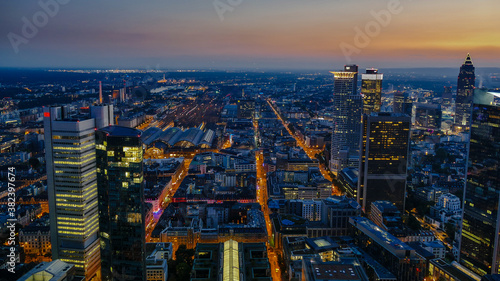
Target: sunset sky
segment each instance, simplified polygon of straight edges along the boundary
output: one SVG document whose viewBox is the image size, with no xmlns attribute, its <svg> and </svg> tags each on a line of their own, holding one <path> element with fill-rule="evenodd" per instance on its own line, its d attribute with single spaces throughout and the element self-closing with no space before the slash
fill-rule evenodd
<svg viewBox="0 0 500 281">
<path fill-rule="evenodd" d="M 500 67 L 500 0 L 400 0 L 399 13 L 392 14 L 387 26 L 380 26 L 365 46 L 355 45 L 356 28 L 363 30 L 375 20 L 372 14 L 388 10 L 388 3 L 396 0 L 165 0 L 115 0 L 97 1 L 58 0 L 67 3 L 59 6 L 59 10 L 43 24 L 31 38 L 25 38 L 22 33 L 24 16 L 32 23 L 34 15 L 41 15 L 43 10 L 38 1 L 3 1 L 0 5 L 0 67 L 51 67 L 156 68 L 181 68 L 256 69 L 337 69 L 349 62 L 368 67 L 458 67 L 469 51 L 477 67 Z M 352 61 L 347 61 L 341 49 L 341 44 L 357 47 L 358 52 L 351 56 Z M 236 6 L 223 13 L 216 10 L 216 3 Z M 24 40 L 15 52 L 11 42 L 13 36 Z M 49 2 L 57 0 L 41 0 L 40 2 Z"/>
</svg>

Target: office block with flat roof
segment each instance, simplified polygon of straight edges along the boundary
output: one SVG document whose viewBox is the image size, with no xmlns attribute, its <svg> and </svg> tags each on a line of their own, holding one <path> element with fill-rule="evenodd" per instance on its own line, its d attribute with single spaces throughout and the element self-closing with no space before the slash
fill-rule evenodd
<svg viewBox="0 0 500 281">
<path fill-rule="evenodd" d="M 348 65 L 344 67 L 344 71 L 330 72 L 334 75 L 333 112 L 333 121 L 334 123 L 332 137 L 331 154 L 330 169 L 336 176 L 343 169 L 358 163 L 357 161 L 359 148 L 358 144 L 360 136 L 360 121 L 362 110 L 362 97 L 357 91 L 358 66 L 354 65 Z"/>
<path fill-rule="evenodd" d="M 100 267 L 99 255 L 97 189 L 95 150 L 95 129 L 99 127 L 94 114 L 80 114 L 65 107 L 45 107 L 44 112 L 44 126 L 47 173 L 47 182 L 51 235 L 52 257 L 75 265 L 77 276 L 85 276 L 88 280 L 99 275 Z M 102 120 L 98 123 L 113 124 L 113 119 L 108 120 Z M 105 109 L 112 112 L 112 108 L 101 105 L 100 109 Z"/>
<path fill-rule="evenodd" d="M 97 176 L 99 201 L 99 225 L 100 229 L 102 280 L 146 280 L 145 251 L 145 219 L 143 173 L 143 149 L 140 137 L 142 132 L 132 128 L 117 126 L 111 126 L 100 129 L 96 133 Z"/>
<path fill-rule="evenodd" d="M 408 153 L 409 153 L 410 121 L 410 117 L 404 114 L 390 113 L 373 113 L 369 115 L 363 115 L 362 124 L 362 136 L 360 144 L 360 149 L 361 155 L 359 169 L 357 199 L 365 212 L 369 212 L 371 202 L 382 200 L 386 200 L 395 204 L 402 213 L 404 210 L 404 205 L 406 185 Z"/>
<path fill-rule="evenodd" d="M 480 275 L 491 274 L 498 274 L 500 270 L 500 253 L 499 240 L 500 218 L 499 212 L 500 200 L 500 174 L 499 170 L 500 158 L 500 105 L 494 103 L 494 95 L 484 91 L 476 91 L 474 99 L 471 122 L 471 132 L 468 162 L 468 171 L 466 181 L 460 250 L 460 263 Z"/>
</svg>

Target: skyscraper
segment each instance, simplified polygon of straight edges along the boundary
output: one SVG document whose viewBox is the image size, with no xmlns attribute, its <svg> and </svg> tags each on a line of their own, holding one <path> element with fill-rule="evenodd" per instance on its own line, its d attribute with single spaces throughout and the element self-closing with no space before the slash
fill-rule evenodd
<svg viewBox="0 0 500 281">
<path fill-rule="evenodd" d="M 468 54 L 462 66 L 461 66 L 458 78 L 457 89 L 455 117 L 454 122 L 457 129 L 461 131 L 468 131 L 470 126 L 470 118 L 472 107 L 473 97 L 475 85 L 475 69 L 473 63 L 471 59 L 470 54 Z"/>
<path fill-rule="evenodd" d="M 499 202 L 500 190 L 500 105 L 494 105 L 491 101 L 494 95 L 481 91 L 476 91 L 472 113 L 471 134 L 468 162 L 468 170 L 466 182 L 462 228 L 462 233 L 460 243 L 460 262 L 473 271 L 481 275 L 499 273 L 500 259 L 500 238 L 498 234 L 500 227 Z M 490 98 L 488 102 L 482 102 L 483 97 Z"/>
<path fill-rule="evenodd" d="M 363 114 L 362 129 L 362 135 L 360 145 L 361 158 L 360 159 L 357 198 L 363 210 L 368 213 L 372 202 L 377 201 L 389 201 L 395 204 L 402 213 L 404 210 L 404 203 L 405 197 L 410 130 L 411 118 L 406 115 L 394 113 L 373 113 L 370 115 Z"/>
<path fill-rule="evenodd" d="M 46 158 L 50 224 L 51 230 L 52 257 L 76 265 L 76 276 L 84 276 L 88 280 L 99 275 L 100 260 L 99 255 L 97 189 L 95 151 L 95 133 L 96 123 L 94 115 L 84 115 L 74 114 L 66 107 L 45 107 L 44 112 L 44 126 Z M 100 109 L 113 113 L 112 106 L 101 106 Z M 113 124 L 113 117 L 108 120 L 101 120 L 101 122 Z"/>
<path fill-rule="evenodd" d="M 369 114 L 373 112 L 380 112 L 381 108 L 381 103 L 383 74 L 379 74 L 377 69 L 372 68 L 370 69 L 366 69 L 366 73 L 362 75 L 362 83 L 361 92 L 363 99 L 363 114 Z"/>
<path fill-rule="evenodd" d="M 401 113 L 406 114 L 410 116 L 412 116 L 412 109 L 413 105 L 412 100 L 408 93 L 399 91 L 395 93 L 394 92 L 393 107 L 393 112 L 396 113 Z"/>
<path fill-rule="evenodd" d="M 415 127 L 419 129 L 436 130 L 440 130 L 442 123 L 442 109 L 440 104 L 414 103 L 412 110 L 412 120 Z"/>
<path fill-rule="evenodd" d="M 143 175 L 143 149 L 140 137 L 141 131 L 127 127 L 115 126 L 109 126 L 97 131 L 96 136 L 97 175 L 99 204 L 99 231 L 101 242 L 101 258 L 102 280 L 146 280 L 145 253 L 145 221 Z"/>
<path fill-rule="evenodd" d="M 444 86 L 444 89 L 442 95 L 442 105 L 445 106 L 450 106 L 452 103 L 453 96 L 452 93 L 452 88 L 453 87 L 449 86 L 450 87 Z"/>
<path fill-rule="evenodd" d="M 349 65 L 344 67 L 344 71 L 333 72 L 335 80 L 334 84 L 333 111 L 333 127 L 330 168 L 335 175 L 347 166 L 356 166 L 359 162 L 358 147 L 360 135 L 360 125 L 362 106 L 362 98 L 357 92 L 357 87 L 358 67 L 355 65 Z"/>
</svg>

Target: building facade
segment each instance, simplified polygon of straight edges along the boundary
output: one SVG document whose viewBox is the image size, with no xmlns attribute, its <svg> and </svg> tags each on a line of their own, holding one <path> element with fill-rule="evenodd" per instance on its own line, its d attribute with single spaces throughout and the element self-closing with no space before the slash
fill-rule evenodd
<svg viewBox="0 0 500 281">
<path fill-rule="evenodd" d="M 362 79 L 361 94 L 363 98 L 363 114 L 369 114 L 373 112 L 380 112 L 382 103 L 381 100 L 382 92 L 382 88 L 383 74 L 378 73 L 378 69 L 370 68 L 372 69 L 367 69 L 365 74 L 362 74 Z"/>
<path fill-rule="evenodd" d="M 145 215 L 143 177 L 143 148 L 139 130 L 118 126 L 110 126 L 100 129 L 96 133 L 97 178 L 98 184 L 99 206 L 99 222 L 101 245 L 102 280 L 146 280 L 145 251 Z"/>
<path fill-rule="evenodd" d="M 393 112 L 395 113 L 399 113 L 406 114 L 410 116 L 412 115 L 412 110 L 413 104 L 412 100 L 410 96 L 407 92 L 401 92 L 397 91 L 399 92 L 394 93 L 393 106 Z"/>
<path fill-rule="evenodd" d="M 475 103 L 472 111 L 471 136 L 468 161 L 468 169 L 465 192 L 460 251 L 460 263 L 480 275 L 499 273 L 500 261 L 499 233 L 500 225 L 499 205 L 500 187 L 499 159 L 500 151 L 500 105 L 494 105 L 490 103 L 486 104 Z M 475 97 L 476 102 L 481 97 Z M 486 92 L 485 95 L 493 96 Z"/>
<path fill-rule="evenodd" d="M 95 147 L 95 129 L 97 128 L 95 116 L 82 115 L 71 112 L 67 107 L 45 107 L 44 112 L 44 127 L 47 170 L 47 187 L 48 191 L 52 257 L 75 265 L 77 276 L 85 276 L 88 280 L 99 275 L 100 261 L 98 230 L 99 226 Z M 113 120 L 104 121 L 111 125 Z"/>
<path fill-rule="evenodd" d="M 456 107 L 454 121 L 456 127 L 460 130 L 469 130 L 470 124 L 470 117 L 472 109 L 473 98 L 475 86 L 475 69 L 469 53 L 460 69 L 457 85 L 457 94 L 455 103 Z"/>
<path fill-rule="evenodd" d="M 358 145 L 360 134 L 360 121 L 362 109 L 362 96 L 358 94 L 357 89 L 358 67 L 355 65 L 348 65 L 344 67 L 344 71 L 330 72 L 334 74 L 333 119 L 333 127 L 331 153 L 330 169 L 336 175 L 344 168 L 350 166 L 358 162 L 354 159 L 358 159 Z"/>
<path fill-rule="evenodd" d="M 410 125 L 410 117 L 402 114 L 390 113 L 373 113 L 370 115 L 363 115 L 362 126 L 362 137 L 360 143 L 361 158 L 360 159 L 357 199 L 362 208 L 365 212 L 369 212 L 371 202 L 382 200 L 390 201 L 396 205 L 402 213 L 404 210 L 404 204 L 406 187 L 407 167 L 409 149 Z"/>
<path fill-rule="evenodd" d="M 412 110 L 413 124 L 416 128 L 430 130 L 440 130 L 442 121 L 442 112 L 441 105 L 436 104 L 414 103 Z"/>
</svg>

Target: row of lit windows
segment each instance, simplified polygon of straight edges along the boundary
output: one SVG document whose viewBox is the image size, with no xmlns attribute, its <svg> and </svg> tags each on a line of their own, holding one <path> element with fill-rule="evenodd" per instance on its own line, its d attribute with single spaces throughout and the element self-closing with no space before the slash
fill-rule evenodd
<svg viewBox="0 0 500 281">
<path fill-rule="evenodd" d="M 85 235 L 86 234 L 96 227 L 97 223 L 98 225 L 98 220 L 93 221 L 95 222 L 89 224 L 88 222 L 85 224 L 73 224 L 77 226 L 67 226 L 66 224 L 64 225 L 58 223 L 58 229 L 62 229 L 79 231 L 81 232 L 85 231 Z"/>
<path fill-rule="evenodd" d="M 53 142 L 53 145 L 67 145 L 80 146 L 88 143 L 91 142 L 90 146 L 94 146 L 94 139 L 91 139 L 86 141 L 74 143 L 66 142 Z M 72 150 L 72 149 L 64 147 L 60 148 L 63 149 L 68 149 Z M 77 150 L 76 148 L 75 150 Z"/>
<path fill-rule="evenodd" d="M 96 176 L 94 175 L 96 174 L 92 175 L 93 171 L 90 172 L 84 175 L 77 176 L 65 175 L 60 175 L 64 173 L 63 171 L 56 171 L 58 182 L 62 182 L 58 180 L 61 179 L 78 179 L 82 180 L 80 182 L 88 181 L 90 179 Z M 90 178 L 87 176 L 91 176 Z"/>
<path fill-rule="evenodd" d="M 88 134 L 80 136 L 67 136 L 57 135 L 53 135 L 53 139 L 59 139 L 74 140 L 78 140 L 93 136 L 94 134 L 95 133 L 91 133 L 89 134 Z"/>
<path fill-rule="evenodd" d="M 93 157 L 86 159 L 87 160 L 77 162 L 63 161 L 54 161 L 55 164 L 59 164 L 76 165 L 81 165 L 88 162 L 95 160 L 95 157 Z"/>
<path fill-rule="evenodd" d="M 74 232 L 76 231 L 58 231 L 58 234 L 63 234 L 70 235 L 81 236 L 88 237 L 90 233 L 96 232 L 98 229 L 98 224 L 96 224 L 93 228 L 89 229 L 83 233 L 80 231 Z"/>
<path fill-rule="evenodd" d="M 95 153 L 89 153 L 85 154 L 77 154 L 74 156 L 66 156 L 64 155 L 60 156 L 56 154 L 54 157 L 54 159 L 71 159 L 82 160 L 89 157 L 95 156 Z"/>
<path fill-rule="evenodd" d="M 84 150 L 90 148 L 94 146 L 94 144 L 89 144 L 82 147 L 62 147 L 56 146 L 58 147 L 53 147 L 54 150 L 70 150 L 79 151 Z M 60 153 L 59 151 L 55 151 L 55 153 Z M 66 144 L 69 145 L 71 144 Z"/>
</svg>

